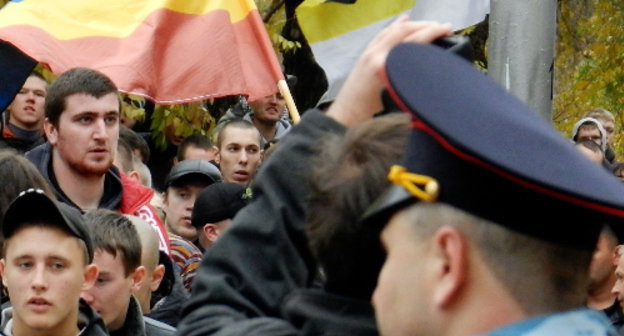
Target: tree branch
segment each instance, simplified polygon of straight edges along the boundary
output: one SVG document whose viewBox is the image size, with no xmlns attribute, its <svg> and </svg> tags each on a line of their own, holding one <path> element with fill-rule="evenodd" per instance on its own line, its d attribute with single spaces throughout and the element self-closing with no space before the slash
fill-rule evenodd
<svg viewBox="0 0 624 336">
<path fill-rule="evenodd" d="M 285 1 L 286 0 L 279 0 L 266 12 L 262 19 L 265 24 L 268 23 L 268 22 L 278 9 L 284 5 Z"/>
</svg>

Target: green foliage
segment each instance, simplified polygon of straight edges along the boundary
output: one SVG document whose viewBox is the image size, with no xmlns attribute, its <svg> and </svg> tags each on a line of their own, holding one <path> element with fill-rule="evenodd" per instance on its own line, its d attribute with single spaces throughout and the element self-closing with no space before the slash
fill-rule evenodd
<svg viewBox="0 0 624 336">
<path fill-rule="evenodd" d="M 271 38 L 273 45 L 277 47 L 278 50 L 284 53 L 288 52 L 292 52 L 297 49 L 301 47 L 301 43 L 297 41 L 291 41 L 285 38 L 281 35 L 276 33 L 271 34 Z"/>
<path fill-rule="evenodd" d="M 40 74 L 48 83 L 52 83 L 56 78 L 57 76 L 48 69 L 47 67 L 40 63 L 38 63 L 33 71 Z"/>
<path fill-rule="evenodd" d="M 187 137 L 194 134 L 208 135 L 216 125 L 216 121 L 208 111 L 204 102 L 174 105 L 169 106 L 157 105 L 152 116 L 152 122 L 150 127 L 155 144 L 162 149 L 166 148 L 169 140 L 178 137 Z"/>
<path fill-rule="evenodd" d="M 624 1 L 598 0 L 574 0 L 572 1 L 560 1 L 560 13 L 558 23 L 558 41 L 556 46 L 555 75 L 555 94 L 553 104 L 553 119 L 555 126 L 568 136 L 574 123 L 581 118 L 584 112 L 592 108 L 601 107 L 613 112 L 616 118 L 616 124 L 619 130 L 624 129 L 624 94 L 624 66 L 624 37 L 621 30 L 624 25 Z M 624 153 L 621 147 L 624 143 L 624 137 L 618 132 L 615 136 L 615 150 L 619 159 Z"/>
<path fill-rule="evenodd" d="M 301 47 L 300 43 L 296 41 L 291 41 L 287 39 L 282 35 L 282 31 L 286 22 L 286 17 L 284 0 L 255 0 L 256 5 L 262 17 L 269 36 L 271 40 L 278 57 L 282 54 L 292 52 Z"/>
<path fill-rule="evenodd" d="M 487 72 L 487 45 L 489 29 L 489 17 L 487 17 L 482 22 L 459 31 L 454 34 L 468 36 L 472 45 L 474 61 L 473 62 L 476 68 L 484 72 Z"/>
<path fill-rule="evenodd" d="M 125 118 L 134 120 L 140 122 L 144 121 L 146 116 L 145 105 L 145 99 L 139 96 L 126 94 L 122 94 L 122 100 L 121 113 Z"/>
</svg>

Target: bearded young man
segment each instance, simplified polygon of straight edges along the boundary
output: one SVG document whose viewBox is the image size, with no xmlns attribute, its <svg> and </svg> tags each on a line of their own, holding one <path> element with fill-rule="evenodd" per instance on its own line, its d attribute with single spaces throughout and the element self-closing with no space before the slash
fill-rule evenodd
<svg viewBox="0 0 624 336">
<path fill-rule="evenodd" d="M 164 226 L 149 202 L 153 194 L 152 190 L 142 186 L 123 175 L 113 164 L 119 136 L 120 102 L 117 87 L 107 76 L 97 71 L 85 68 L 77 68 L 66 71 L 50 85 L 46 99 L 44 129 L 48 142 L 29 151 L 26 155 L 37 167 L 50 184 L 59 200 L 79 209 L 83 212 L 99 208 L 104 208 L 138 216 L 145 220 L 158 231 L 161 249 L 168 252 L 168 240 Z"/>
</svg>

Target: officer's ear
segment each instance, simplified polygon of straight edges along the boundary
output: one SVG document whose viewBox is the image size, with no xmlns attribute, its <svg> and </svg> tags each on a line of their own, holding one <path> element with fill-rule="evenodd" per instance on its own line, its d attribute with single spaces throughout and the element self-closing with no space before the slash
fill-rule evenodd
<svg viewBox="0 0 624 336">
<path fill-rule="evenodd" d="M 467 278 L 468 264 L 469 243 L 467 238 L 459 231 L 455 227 L 449 226 L 443 226 L 436 231 L 431 239 L 432 252 L 429 257 L 434 258 L 431 264 L 433 275 L 432 290 L 433 301 L 437 308 L 446 308 L 455 302 L 461 296 Z"/>
</svg>

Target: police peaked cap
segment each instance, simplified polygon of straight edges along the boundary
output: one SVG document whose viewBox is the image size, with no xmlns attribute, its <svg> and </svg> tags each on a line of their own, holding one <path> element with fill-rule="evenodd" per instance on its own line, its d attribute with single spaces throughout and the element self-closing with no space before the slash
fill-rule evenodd
<svg viewBox="0 0 624 336">
<path fill-rule="evenodd" d="M 610 224 L 618 236 L 622 237 L 624 213 L 624 185 L 603 168 L 587 159 L 566 139 L 545 120 L 466 61 L 436 46 L 421 44 L 400 44 L 391 51 L 386 62 L 387 89 L 395 104 L 412 116 L 412 132 L 401 164 L 393 168 L 389 177 L 394 183 L 365 213 L 364 220 L 382 223 L 398 210 L 417 201 L 443 202 L 510 229 L 555 243 L 594 249 L 598 233 L 605 224 Z"/>
</svg>

